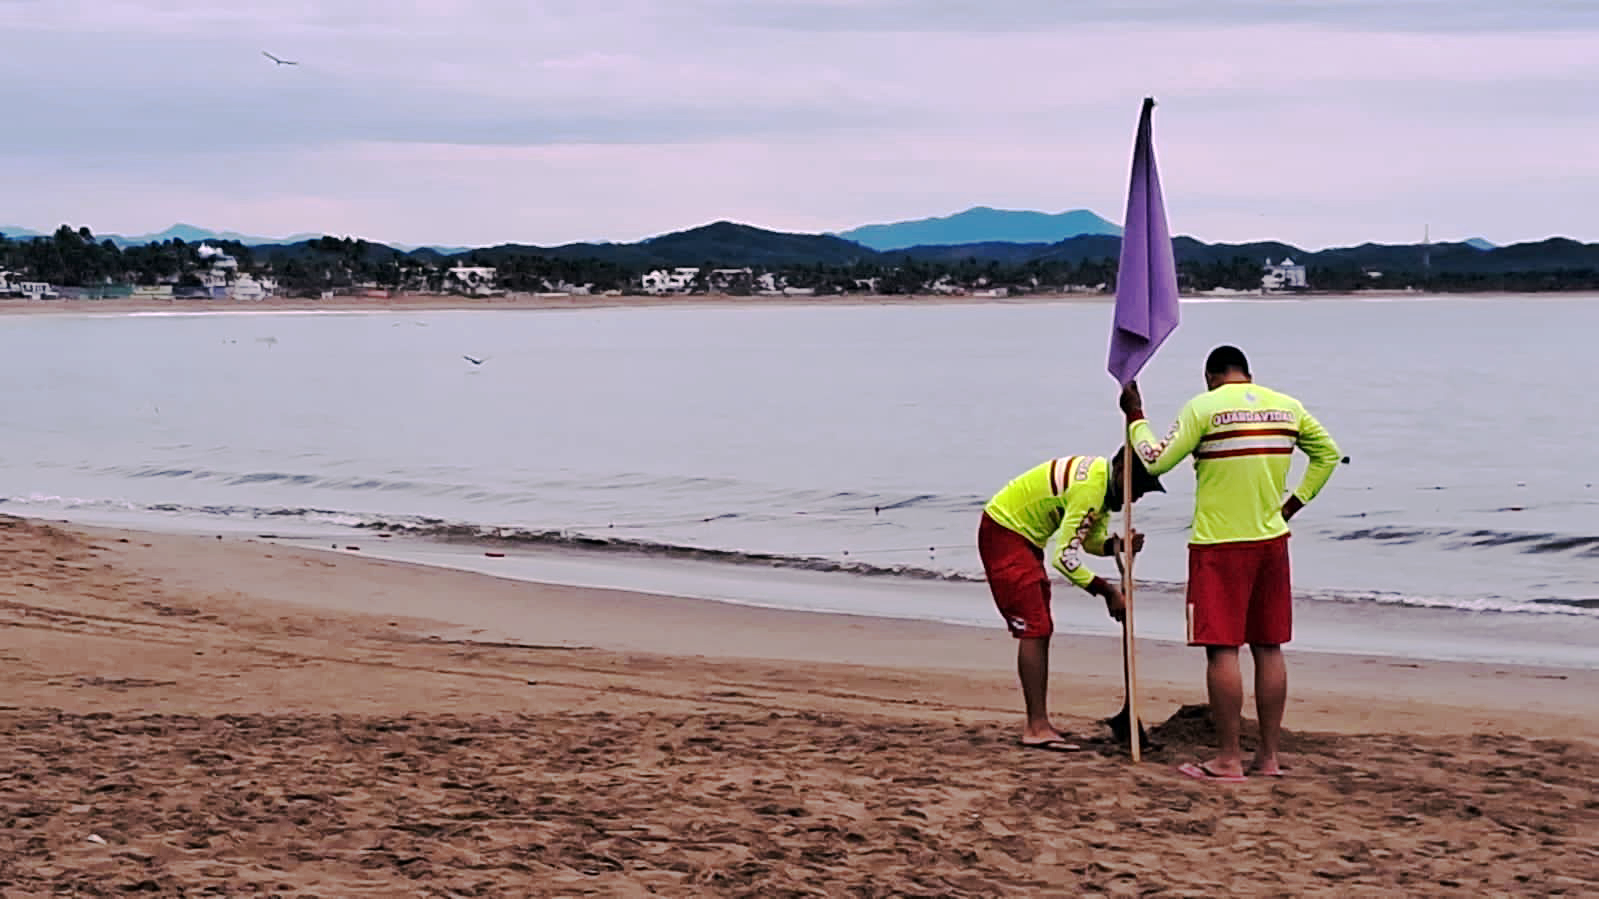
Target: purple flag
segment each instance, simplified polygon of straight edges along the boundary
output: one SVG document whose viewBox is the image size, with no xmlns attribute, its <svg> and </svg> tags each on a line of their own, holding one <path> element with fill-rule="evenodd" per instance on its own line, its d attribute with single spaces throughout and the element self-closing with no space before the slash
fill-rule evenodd
<svg viewBox="0 0 1599 899">
<path fill-rule="evenodd" d="M 1167 224 L 1153 146 L 1151 117 L 1155 103 L 1152 98 L 1144 99 L 1135 145 L 1118 272 L 1114 316 L 1107 370 L 1122 386 L 1133 380 L 1179 323 L 1179 303 L 1173 247 Z"/>
</svg>

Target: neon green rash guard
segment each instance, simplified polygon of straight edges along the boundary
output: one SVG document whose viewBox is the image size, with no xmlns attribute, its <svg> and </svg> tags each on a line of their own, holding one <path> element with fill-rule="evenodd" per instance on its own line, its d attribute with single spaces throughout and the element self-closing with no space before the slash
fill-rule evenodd
<svg viewBox="0 0 1599 899">
<path fill-rule="evenodd" d="M 1109 465 L 1104 457 L 1074 456 L 1051 459 L 1019 475 L 997 493 L 985 506 L 985 512 L 998 524 L 1022 536 L 1043 550 L 1052 537 L 1058 538 L 1053 564 L 1073 585 L 1086 589 L 1096 576 L 1082 561 L 1083 551 L 1100 556 L 1106 555 L 1107 521 L 1105 502 L 1109 479 Z"/>
<path fill-rule="evenodd" d="M 1165 441 L 1157 442 L 1147 421 L 1139 420 L 1129 425 L 1129 440 L 1150 473 L 1158 476 L 1171 470 L 1192 454 L 1197 483 L 1191 545 L 1200 545 L 1272 539 L 1290 531 L 1280 512 L 1292 454 L 1297 447 L 1308 455 L 1310 464 L 1294 496 L 1308 504 L 1328 481 L 1342 454 L 1325 428 L 1294 397 L 1251 383 L 1226 384 L 1191 399 L 1181 410 Z"/>
</svg>

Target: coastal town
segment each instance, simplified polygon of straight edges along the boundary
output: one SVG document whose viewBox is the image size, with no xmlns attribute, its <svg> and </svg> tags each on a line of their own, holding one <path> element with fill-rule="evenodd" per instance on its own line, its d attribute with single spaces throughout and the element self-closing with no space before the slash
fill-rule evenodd
<svg viewBox="0 0 1599 899">
<path fill-rule="evenodd" d="M 798 282 L 787 272 L 762 270 L 752 266 L 730 267 L 678 266 L 648 270 L 618 286 L 601 287 L 592 282 L 574 283 L 560 277 L 537 278 L 535 283 L 503 284 L 499 268 L 487 265 L 415 266 L 396 270 L 390 279 L 328 278 L 345 282 L 312 290 L 287 286 L 277 277 L 241 266 L 239 258 L 219 247 L 203 242 L 194 251 L 201 263 L 188 271 L 155 276 L 154 283 L 133 283 L 107 276 L 100 283 L 70 285 L 41 280 L 24 272 L 0 270 L 0 298 L 32 300 L 226 300 L 250 303 L 280 296 L 330 300 L 343 297 L 382 299 L 403 295 L 444 295 L 487 298 L 514 294 L 547 297 L 588 296 L 660 296 L 706 294 L 738 296 L 789 297 L 847 294 L 913 293 L 922 295 L 997 298 L 1033 294 L 1095 294 L 1113 289 L 1104 279 L 1091 283 L 1046 283 L 1036 276 L 1019 284 L 985 274 L 964 278 L 948 271 L 912 284 L 899 283 L 890 289 L 882 276 L 852 277 L 822 285 Z M 1308 290 L 1307 268 L 1286 257 L 1278 262 L 1264 260 L 1257 289 L 1214 288 L 1209 292 L 1273 294 Z"/>
</svg>

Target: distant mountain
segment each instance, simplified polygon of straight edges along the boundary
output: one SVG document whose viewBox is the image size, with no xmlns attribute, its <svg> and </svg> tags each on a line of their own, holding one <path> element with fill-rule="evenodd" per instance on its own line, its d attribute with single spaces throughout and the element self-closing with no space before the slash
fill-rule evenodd
<svg viewBox="0 0 1599 899">
<path fill-rule="evenodd" d="M 408 258 L 436 265 L 443 262 L 516 266 L 533 256 L 574 264 L 594 262 L 633 273 L 664 267 L 703 265 L 776 269 L 800 266 L 848 267 L 857 264 L 893 269 L 905 258 L 929 265 L 961 265 L 969 260 L 1009 267 L 1117 262 L 1121 240 L 1118 234 L 1083 234 L 1059 240 L 1003 241 L 916 244 L 882 252 L 838 235 L 777 232 L 725 220 L 661 235 L 633 243 L 576 243 L 550 247 L 514 244 L 480 248 L 440 247 L 413 248 L 365 241 L 364 260 L 379 264 Z M 1562 237 L 1498 247 L 1478 238 L 1469 241 L 1402 245 L 1367 244 L 1313 251 L 1273 241 L 1238 244 L 1210 244 L 1183 235 L 1172 242 L 1178 264 L 1219 268 L 1258 266 L 1287 257 L 1321 271 L 1323 280 L 1353 279 L 1361 283 L 1374 272 L 1392 276 L 1418 275 L 1457 276 L 1477 281 L 1508 273 L 1547 275 L 1551 284 L 1581 272 L 1599 272 L 1599 243 L 1585 244 Z M 178 224 L 160 233 L 129 238 L 99 235 L 123 245 L 179 238 L 191 244 L 207 240 L 238 240 L 253 248 L 254 259 L 278 263 L 294 260 L 331 261 L 348 258 L 352 246 L 342 238 L 330 241 L 307 235 L 279 239 L 254 237 Z M 26 239 L 39 234 L 27 228 L 0 226 L 0 233 Z"/>
<path fill-rule="evenodd" d="M 920 246 L 943 246 L 979 243 L 1041 243 L 1050 244 L 1081 235 L 1120 235 L 1122 228 L 1090 211 L 1081 209 L 1052 214 L 1034 211 L 1002 210 L 986 207 L 975 207 L 950 216 L 863 226 L 835 235 L 880 251 L 896 250 Z"/>
<path fill-rule="evenodd" d="M 877 255 L 859 243 L 836 236 L 775 232 L 726 221 L 721 221 L 708 225 L 647 239 L 640 244 L 641 248 L 660 258 L 696 264 L 700 261 L 739 260 L 741 265 L 780 265 L 813 263 L 846 264 Z"/>
<path fill-rule="evenodd" d="M 315 238 L 321 235 L 307 233 L 281 238 L 262 237 L 230 231 L 216 231 L 179 222 L 160 232 L 145 235 L 129 236 L 110 234 L 96 235 L 100 240 L 109 239 L 120 247 L 136 246 L 176 239 L 191 243 L 213 240 L 220 241 L 224 240 L 235 241 L 248 245 L 283 245 Z"/>
<path fill-rule="evenodd" d="M 397 250 L 409 253 L 419 251 L 426 251 L 445 256 L 455 255 L 469 252 L 475 248 L 460 246 L 415 245 L 395 243 L 388 245 Z"/>
<path fill-rule="evenodd" d="M 832 236 L 776 232 L 727 221 L 722 221 L 686 230 L 661 235 L 631 244 L 601 243 L 577 243 L 548 248 L 510 244 L 473 250 L 455 256 L 468 256 L 494 262 L 511 256 L 536 254 L 562 260 L 597 260 L 628 268 L 716 265 L 727 266 L 771 266 L 822 264 L 842 265 L 876 257 L 876 253 L 861 245 Z"/>
<path fill-rule="evenodd" d="M 1562 237 L 1483 250 L 1468 242 L 1396 245 L 1367 244 L 1313 251 L 1279 242 L 1266 241 L 1242 244 L 1209 244 L 1182 235 L 1173 240 L 1174 255 L 1179 264 L 1228 265 L 1240 259 L 1263 265 L 1267 259 L 1278 261 L 1288 257 L 1301 264 L 1329 270 L 1422 274 L 1490 274 L 1512 272 L 1551 272 L 1599 269 L 1599 243 L 1585 244 Z M 985 243 L 954 246 L 918 246 L 881 254 L 888 261 L 907 257 L 922 262 L 952 264 L 971 259 L 980 263 L 995 262 L 1005 265 L 1023 265 L 1033 262 L 1062 262 L 1076 265 L 1089 260 L 1117 261 L 1121 238 L 1102 235 L 1085 235 L 1050 244 Z"/>
<path fill-rule="evenodd" d="M 129 236 L 94 232 L 97 241 L 110 240 L 119 247 L 123 248 L 180 239 L 186 243 L 228 240 L 235 241 L 248 245 L 274 245 L 289 244 L 317 237 L 321 234 L 300 234 L 282 238 L 269 238 L 228 231 L 216 231 L 187 224 L 178 223 L 160 232 L 150 234 Z M 0 226 L 0 233 L 14 239 L 47 236 L 54 232 L 42 232 L 18 226 Z"/>
</svg>

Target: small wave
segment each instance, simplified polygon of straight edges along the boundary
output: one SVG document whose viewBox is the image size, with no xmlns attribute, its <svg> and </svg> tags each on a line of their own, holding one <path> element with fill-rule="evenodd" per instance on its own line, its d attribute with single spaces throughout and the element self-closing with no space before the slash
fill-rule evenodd
<svg viewBox="0 0 1599 899">
<path fill-rule="evenodd" d="M 1301 592 L 1296 590 L 1296 595 L 1313 601 L 1358 604 L 1364 603 L 1469 612 L 1538 614 L 1543 615 L 1570 615 L 1588 617 L 1599 617 L 1599 600 L 1546 597 L 1527 600 L 1511 600 L 1497 597 L 1434 596 L 1373 591 L 1343 590 L 1326 590 Z"/>
<path fill-rule="evenodd" d="M 1599 555 L 1599 537 L 1556 536 L 1552 535 L 1549 538 L 1529 548 L 1527 552 L 1562 552 L 1574 550 L 1583 550 L 1582 555 L 1589 556 Z"/>
<path fill-rule="evenodd" d="M 143 507 L 130 502 L 119 500 L 85 498 L 34 493 L 27 496 L 0 497 L 0 505 L 41 506 L 70 510 L 138 511 Z"/>
<path fill-rule="evenodd" d="M 1371 541 L 1397 545 L 1407 545 L 1425 542 L 1440 542 L 1450 549 L 1476 549 L 1496 547 L 1512 547 L 1529 554 L 1570 553 L 1586 557 L 1599 557 L 1599 536 L 1594 536 L 1541 532 L 1485 530 L 1462 530 L 1446 528 L 1413 528 L 1397 526 L 1379 526 L 1333 534 L 1331 538 L 1342 541 Z"/>
<path fill-rule="evenodd" d="M 809 554 L 754 551 L 692 545 L 640 538 L 603 536 L 581 528 L 504 527 L 449 521 L 435 517 L 367 514 L 307 506 L 265 507 L 237 505 L 134 504 L 126 501 L 35 494 L 24 497 L 0 497 L 0 506 L 31 506 L 63 511 L 145 513 L 166 517 L 211 518 L 235 521 L 298 522 L 452 543 L 571 550 L 854 575 L 982 584 L 981 571 L 862 561 L 858 556 L 875 552 L 868 548 L 857 553 Z M 1343 589 L 1298 592 L 1305 600 L 1316 601 L 1370 603 L 1475 612 L 1557 614 L 1599 617 L 1599 597 L 1541 597 L 1518 601 L 1501 597 L 1429 596 Z M 1573 538 L 1548 535 L 1507 535 L 1496 532 L 1467 532 L 1477 540 L 1510 536 L 1531 539 L 1501 540 L 1504 545 L 1542 546 L 1553 542 L 1559 546 L 1545 551 L 1594 551 L 1592 538 Z M 1363 538 L 1409 540 L 1440 533 L 1432 529 L 1372 528 Z M 1139 586 L 1169 592 L 1181 590 L 1180 584 L 1141 580 Z"/>
<path fill-rule="evenodd" d="M 685 524 L 718 522 L 736 518 L 770 520 L 793 515 L 822 516 L 855 516 L 868 513 L 878 517 L 909 509 L 960 510 L 979 508 L 985 499 L 967 495 L 913 494 L 780 488 L 724 478 L 659 476 L 628 473 L 603 478 L 512 481 L 517 490 L 493 489 L 474 483 L 437 481 L 420 477 L 355 475 L 336 476 L 290 471 L 224 471 L 207 467 L 167 466 L 120 466 L 98 469 L 96 473 L 136 479 L 166 479 L 210 482 L 231 487 L 287 487 L 323 491 L 406 493 L 434 497 L 452 497 L 476 504 L 508 506 L 526 505 L 541 496 L 577 487 L 587 491 L 616 489 L 686 495 L 712 508 L 674 517 L 673 522 Z M 653 526 L 656 522 L 617 520 L 608 526 L 633 528 Z"/>
<path fill-rule="evenodd" d="M 390 479 L 367 476 L 328 476 L 282 471 L 230 472 L 200 468 L 166 467 L 118 468 L 103 469 L 104 473 L 136 479 L 166 479 L 216 482 L 231 487 L 265 487 L 282 486 L 355 492 L 411 493 L 432 496 L 459 496 L 471 502 L 492 502 L 513 505 L 527 501 L 531 494 L 488 491 L 474 485 L 405 479 Z"/>
<path fill-rule="evenodd" d="M 260 472 L 243 474 L 232 477 L 226 482 L 231 485 L 241 486 L 255 484 L 284 483 L 303 486 L 320 483 L 325 479 L 310 475 L 300 475 L 272 472 Z"/>
<path fill-rule="evenodd" d="M 561 548 L 635 555 L 656 558 L 680 559 L 881 577 L 895 577 L 955 582 L 983 582 L 983 577 L 957 570 L 943 570 L 910 565 L 882 565 L 823 557 L 702 547 L 640 539 L 604 537 L 570 530 L 506 528 L 428 520 L 409 522 L 373 518 L 356 527 L 442 542 L 484 545 Z"/>
<path fill-rule="evenodd" d="M 1577 608 L 1593 610 L 1599 614 L 1599 597 L 1594 598 L 1569 599 L 1557 598 L 1542 598 L 1531 601 L 1538 604 L 1568 606 Z"/>
<path fill-rule="evenodd" d="M 165 516 L 185 516 L 212 517 L 236 520 L 265 520 L 298 519 L 308 523 L 355 527 L 369 520 L 369 516 L 337 510 L 302 507 L 261 507 L 234 505 L 193 505 L 172 503 L 138 504 L 123 500 L 33 494 L 25 497 L 0 497 L 0 505 L 45 507 L 68 512 L 131 512 L 155 513 Z"/>
<path fill-rule="evenodd" d="M 277 521 L 288 520 L 388 533 L 433 541 L 485 545 L 559 548 L 626 554 L 655 558 L 682 559 L 880 577 L 894 577 L 956 582 L 983 582 L 982 576 L 957 570 L 943 570 L 911 565 L 879 564 L 809 555 L 794 555 L 702 547 L 641 539 L 596 536 L 578 530 L 511 528 L 452 522 L 424 516 L 379 516 L 308 507 L 261 507 L 234 505 L 194 505 L 162 503 L 141 506 L 123 501 L 35 495 L 30 497 L 0 497 L 0 505 L 44 505 L 71 511 L 142 511 L 174 516 L 212 517 L 233 520 Z"/>
<path fill-rule="evenodd" d="M 1414 543 L 1424 539 L 1441 536 L 1448 532 L 1440 530 L 1408 528 L 1388 526 L 1356 530 L 1332 535 L 1333 539 L 1344 541 L 1368 540 L 1404 544 Z"/>
</svg>

